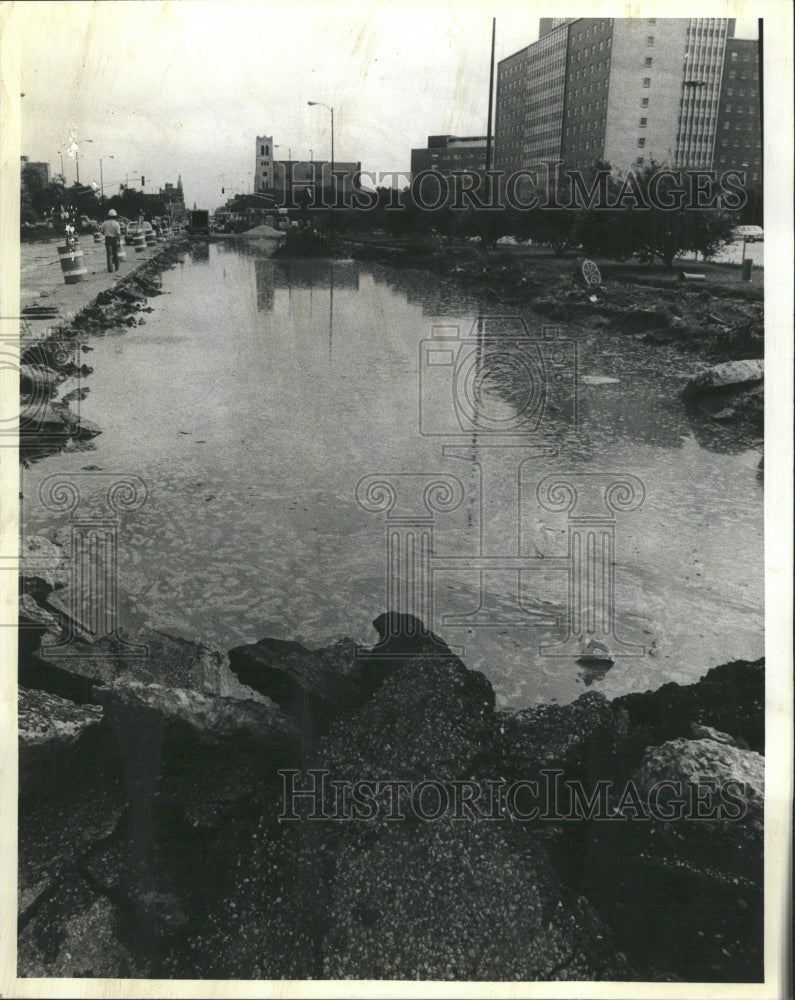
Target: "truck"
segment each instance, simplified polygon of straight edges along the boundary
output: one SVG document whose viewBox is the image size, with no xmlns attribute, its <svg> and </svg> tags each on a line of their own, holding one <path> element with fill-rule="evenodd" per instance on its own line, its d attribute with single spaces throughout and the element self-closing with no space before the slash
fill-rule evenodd
<svg viewBox="0 0 795 1000">
<path fill-rule="evenodd" d="M 210 231 L 210 226 L 209 211 L 205 210 L 192 210 L 190 214 L 188 230 L 191 235 L 209 235 Z"/>
</svg>

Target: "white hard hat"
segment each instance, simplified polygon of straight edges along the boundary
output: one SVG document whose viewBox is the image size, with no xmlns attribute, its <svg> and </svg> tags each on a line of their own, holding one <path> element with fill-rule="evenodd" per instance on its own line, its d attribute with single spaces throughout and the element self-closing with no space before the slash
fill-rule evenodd
<svg viewBox="0 0 795 1000">
<path fill-rule="evenodd" d="M 115 217 L 118 215 L 117 214 L 116 210 L 112 209 L 110 209 L 107 214 L 108 214 L 108 217 Z"/>
</svg>

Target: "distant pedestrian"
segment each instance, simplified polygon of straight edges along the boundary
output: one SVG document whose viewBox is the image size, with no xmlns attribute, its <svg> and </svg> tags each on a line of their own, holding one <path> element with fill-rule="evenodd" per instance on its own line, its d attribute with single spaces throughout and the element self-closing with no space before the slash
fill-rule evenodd
<svg viewBox="0 0 795 1000">
<path fill-rule="evenodd" d="M 106 218 L 101 227 L 101 231 L 105 237 L 105 245 L 106 251 L 108 272 L 119 271 L 119 259 L 118 254 L 121 236 L 121 228 L 116 218 L 118 213 L 113 209 L 110 209 Z"/>
</svg>

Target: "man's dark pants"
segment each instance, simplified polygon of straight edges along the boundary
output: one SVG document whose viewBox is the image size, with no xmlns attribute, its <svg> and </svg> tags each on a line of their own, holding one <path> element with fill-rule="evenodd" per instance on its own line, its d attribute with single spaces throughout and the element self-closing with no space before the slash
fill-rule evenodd
<svg viewBox="0 0 795 1000">
<path fill-rule="evenodd" d="M 108 272 L 119 269 L 119 261 L 118 257 L 119 241 L 118 237 L 106 237 L 105 242 Z"/>
</svg>

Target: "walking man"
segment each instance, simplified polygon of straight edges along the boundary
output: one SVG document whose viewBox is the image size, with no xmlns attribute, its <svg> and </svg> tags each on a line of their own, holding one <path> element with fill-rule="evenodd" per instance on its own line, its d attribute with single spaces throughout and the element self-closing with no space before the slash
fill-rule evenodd
<svg viewBox="0 0 795 1000">
<path fill-rule="evenodd" d="M 105 245 L 106 251 L 108 272 L 119 271 L 119 259 L 118 254 L 121 236 L 121 228 L 116 218 L 118 213 L 113 209 L 110 209 L 104 222 L 101 227 L 101 231 L 105 237 Z"/>
</svg>

